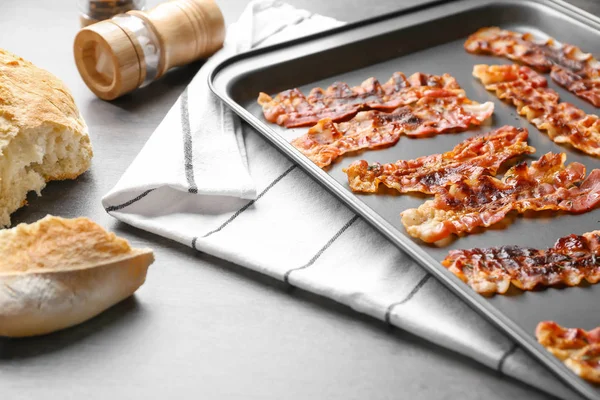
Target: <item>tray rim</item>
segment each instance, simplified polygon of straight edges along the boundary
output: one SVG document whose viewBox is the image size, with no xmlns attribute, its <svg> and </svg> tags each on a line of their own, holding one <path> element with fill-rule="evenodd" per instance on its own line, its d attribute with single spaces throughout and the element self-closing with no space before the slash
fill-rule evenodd
<svg viewBox="0 0 600 400">
<path fill-rule="evenodd" d="M 537 342 L 533 333 L 527 332 L 503 313 L 447 270 L 431 266 L 439 264 L 426 250 L 404 235 L 395 233 L 396 229 L 368 206 L 360 201 L 352 192 L 345 188 L 325 171 L 314 164 L 265 122 L 256 117 L 233 99 L 226 90 L 221 91 L 216 82 L 219 73 L 232 64 L 264 54 L 319 40 L 395 18 L 453 3 L 467 5 L 460 12 L 483 7 L 516 5 L 520 6 L 533 4 L 550 8 L 556 11 L 568 11 L 570 18 L 574 18 L 600 33 L 600 18 L 563 0 L 435 0 L 428 3 L 411 6 L 397 11 L 350 23 L 332 29 L 234 55 L 219 62 L 210 72 L 207 79 L 210 90 L 289 159 L 304 170 L 309 176 L 343 202 L 395 245 L 407 254 L 429 273 L 464 301 L 479 314 L 503 331 L 509 338 L 544 365 L 556 376 L 573 389 L 587 398 L 600 399 L 600 388 L 596 389 L 569 369 L 558 359 Z M 396 29 L 403 29 L 407 26 L 397 26 Z"/>
</svg>

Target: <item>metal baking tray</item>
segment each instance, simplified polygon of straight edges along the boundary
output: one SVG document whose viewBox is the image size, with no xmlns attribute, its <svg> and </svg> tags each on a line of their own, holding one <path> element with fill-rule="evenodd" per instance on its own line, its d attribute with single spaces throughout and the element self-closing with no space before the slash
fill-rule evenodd
<svg viewBox="0 0 600 400">
<path fill-rule="evenodd" d="M 534 334 L 537 323 L 543 320 L 553 320 L 564 326 L 590 329 L 600 325 L 600 284 L 566 288 L 552 288 L 531 292 L 522 292 L 514 288 L 506 295 L 497 295 L 489 298 L 479 295 L 443 267 L 440 262 L 451 249 L 482 247 L 516 244 L 545 249 L 552 246 L 558 238 L 574 233 L 579 234 L 599 228 L 600 209 L 579 215 L 541 213 L 531 216 L 514 218 L 507 228 L 492 228 L 457 239 L 445 247 L 428 245 L 407 235 L 400 219 L 400 211 L 421 205 L 428 198 L 408 195 L 358 195 L 351 192 L 342 168 L 359 159 L 383 163 L 446 151 L 468 137 L 508 124 L 529 128 L 529 143 L 538 149 L 529 162 L 550 151 L 567 153 L 567 162 L 581 161 L 589 170 L 600 167 L 600 160 L 585 155 L 569 147 L 556 144 L 517 114 L 514 107 L 504 103 L 488 92 L 471 74 L 474 64 L 507 64 L 507 59 L 467 54 L 462 47 L 466 37 L 481 27 L 494 26 L 549 35 L 561 41 L 574 44 L 589 52 L 600 54 L 600 19 L 559 0 L 461 0 L 438 2 L 350 25 L 290 42 L 253 51 L 226 60 L 215 69 L 209 79 L 211 89 L 238 114 L 320 183 L 336 195 L 475 309 L 488 318 L 572 387 L 588 398 L 600 398 L 600 388 L 586 383 L 537 343 Z M 409 75 L 417 71 L 435 74 L 448 73 L 455 77 L 471 99 L 481 102 L 493 101 L 496 107 L 491 125 L 461 133 L 414 139 L 402 137 L 397 145 L 383 150 L 368 151 L 343 158 L 326 171 L 320 169 L 290 145 L 289 141 L 306 132 L 305 128 L 288 130 L 266 121 L 256 100 L 260 91 L 271 94 L 298 86 L 305 94 L 313 87 L 326 87 L 338 80 L 353 86 L 372 76 L 384 83 L 397 70 Z M 550 86 L 559 92 L 562 100 L 573 103 L 590 114 L 600 111 L 561 88 L 548 79 Z"/>
</svg>

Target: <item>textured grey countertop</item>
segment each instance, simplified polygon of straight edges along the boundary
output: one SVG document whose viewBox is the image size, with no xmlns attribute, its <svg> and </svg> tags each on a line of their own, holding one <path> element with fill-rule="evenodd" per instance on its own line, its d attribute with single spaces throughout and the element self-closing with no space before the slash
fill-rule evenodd
<svg viewBox="0 0 600 400">
<path fill-rule="evenodd" d="M 188 248 L 117 222 L 104 212 L 99 200 L 117 181 L 201 64 L 196 64 L 169 75 L 149 87 L 111 103 L 96 99 L 81 81 L 72 59 L 72 40 L 78 29 L 75 1 L 3 0 L 0 4 L 0 46 L 21 55 L 60 77 L 71 89 L 90 129 L 95 153 L 92 169 L 76 181 L 50 183 L 41 198 L 29 197 L 30 205 L 13 215 L 14 222 L 33 222 L 49 213 L 67 217 L 88 216 L 138 245 L 154 247 L 156 258 L 144 287 L 134 296 L 92 320 L 74 328 L 43 337 L 19 340 L 0 339 L 0 392 L 3 399 L 53 398 L 60 399 L 140 398 L 265 399 L 388 399 L 397 398 L 498 399 L 513 398 L 544 399 L 548 396 L 502 376 L 470 360 L 312 294 L 290 289 L 282 283 L 223 261 L 196 253 Z M 368 2 L 353 0 L 288 0 L 292 4 L 347 21 L 382 14 L 420 1 L 379 0 Z M 228 24 L 236 19 L 247 1 L 241 0 L 220 0 Z M 588 11 L 600 13 L 600 3 L 593 0 L 571 0 Z"/>
</svg>

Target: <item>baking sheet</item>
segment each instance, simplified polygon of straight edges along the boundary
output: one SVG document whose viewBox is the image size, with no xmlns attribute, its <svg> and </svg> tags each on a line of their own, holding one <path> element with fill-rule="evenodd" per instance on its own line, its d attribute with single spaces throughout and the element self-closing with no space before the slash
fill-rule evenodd
<svg viewBox="0 0 600 400">
<path fill-rule="evenodd" d="M 524 159 L 531 161 L 548 152 L 566 152 L 568 162 L 582 162 L 589 171 L 600 166 L 600 161 L 569 147 L 556 144 L 517 113 L 514 107 L 499 100 L 471 75 L 474 64 L 510 64 L 507 59 L 467 54 L 462 47 L 466 37 L 480 27 L 493 26 L 551 36 L 595 54 L 600 54 L 600 20 L 563 2 L 550 0 L 526 1 L 471 1 L 440 2 L 432 6 L 352 25 L 329 33 L 237 56 L 218 67 L 210 78 L 213 90 L 239 114 L 321 183 L 344 201 L 475 308 L 498 325 L 579 392 L 590 398 L 600 398 L 600 389 L 585 382 L 572 373 L 535 341 L 534 333 L 537 323 L 543 320 L 553 320 L 564 326 L 591 329 L 600 325 L 600 285 L 583 284 L 578 287 L 524 292 L 512 287 L 508 294 L 485 298 L 474 292 L 439 263 L 451 249 L 496 246 L 514 244 L 544 249 L 552 246 L 558 238 L 574 233 L 579 234 L 597 229 L 600 225 L 600 209 L 580 215 L 549 213 L 533 213 L 524 217 L 511 214 L 505 227 L 495 226 L 455 240 L 443 247 L 428 245 L 407 235 L 399 217 L 400 211 L 417 207 L 431 197 L 419 195 L 368 195 L 351 193 L 342 169 L 358 159 L 382 163 L 448 151 L 464 139 L 506 125 L 527 127 L 530 133 L 528 142 L 538 150 Z M 367 151 L 342 158 L 326 171 L 322 171 L 289 145 L 289 141 L 306 132 L 307 128 L 287 129 L 266 122 L 256 101 L 259 90 L 272 94 L 297 86 L 305 93 L 315 86 L 326 87 L 338 80 L 353 86 L 372 76 L 385 83 L 395 71 L 402 71 L 408 76 L 415 72 L 437 74 L 448 73 L 455 77 L 470 98 L 479 102 L 493 101 L 496 108 L 490 124 L 458 134 L 444 134 L 429 138 L 410 138 L 403 136 L 397 145 L 383 150 Z M 594 107 L 558 86 L 547 75 L 550 87 L 559 92 L 562 101 L 570 102 L 589 113 L 598 113 Z"/>
</svg>

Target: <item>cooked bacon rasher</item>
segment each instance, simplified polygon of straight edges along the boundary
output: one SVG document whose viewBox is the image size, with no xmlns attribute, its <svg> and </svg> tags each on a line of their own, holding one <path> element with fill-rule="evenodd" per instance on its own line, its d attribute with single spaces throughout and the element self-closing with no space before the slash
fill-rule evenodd
<svg viewBox="0 0 600 400">
<path fill-rule="evenodd" d="M 536 149 L 527 145 L 528 133 L 526 129 L 509 126 L 504 126 L 485 135 L 475 136 L 465 140 L 446 153 L 425 156 L 412 160 L 400 160 L 394 163 L 384 164 L 375 163 L 371 164 L 364 160 L 356 161 L 343 170 L 347 174 L 350 188 L 356 192 L 376 193 L 380 183 L 401 193 L 418 192 L 433 194 L 439 188 L 464 179 L 481 175 L 495 175 L 503 163 L 509 159 L 524 154 L 532 154 Z"/>
<path fill-rule="evenodd" d="M 321 119 L 328 118 L 335 122 L 348 120 L 361 111 L 370 110 L 377 110 L 389 112 L 399 107 L 411 104 L 424 97 L 465 97 L 465 93 L 453 77 L 447 74 L 440 76 L 418 73 L 413 74 L 407 79 L 403 73 L 397 71 L 386 83 L 382 84 L 375 78 L 369 78 L 360 85 L 352 88 L 343 82 L 336 82 L 325 90 L 317 87 L 311 90 L 307 97 L 298 89 L 289 89 L 278 94 L 273 98 L 267 94 L 261 92 L 257 101 L 263 108 L 264 116 L 268 121 L 289 128 L 314 125 Z"/>
<path fill-rule="evenodd" d="M 504 293 L 510 288 L 511 283 L 522 290 L 531 290 L 540 286 L 550 286 L 562 284 L 569 286 L 579 285 L 583 279 L 595 285 L 600 280 L 600 230 L 579 235 L 573 234 L 558 240 L 553 247 L 545 250 L 516 246 L 518 245 L 462 250 L 452 250 L 441 263 L 480 294 Z"/>
<path fill-rule="evenodd" d="M 435 242 L 448 237 L 453 234 L 462 235 L 473 231 L 479 227 L 488 227 L 504 219 L 509 212 L 513 210 L 522 213 L 526 211 L 557 210 L 573 213 L 581 213 L 593 209 L 600 201 L 600 169 L 594 169 L 585 179 L 585 166 L 575 162 L 565 166 L 566 154 L 547 153 L 528 167 L 524 162 L 508 170 L 502 179 L 484 175 L 458 182 L 438 190 L 433 200 L 429 200 L 417 208 L 407 210 L 402 213 L 402 222 L 410 235 L 429 243 Z"/>
<path fill-rule="evenodd" d="M 595 106 L 600 108 L 600 62 L 589 53 L 585 53 L 575 46 L 567 44 L 562 44 L 551 38 L 538 41 L 531 32 L 523 34 L 501 29 L 497 27 L 487 27 L 479 30 L 468 38 L 464 45 L 465 49 L 471 53 L 492 55 L 505 57 L 532 67 L 542 72 L 550 72 L 554 81 L 579 97 L 589 102 Z"/>
<path fill-rule="evenodd" d="M 300 151 L 320 167 L 325 167 L 343 154 L 365 149 L 374 149 L 393 145 L 398 141 L 401 135 L 414 136 L 432 135 L 441 133 L 466 131 L 471 125 L 479 125 L 493 114 L 494 105 L 490 102 L 480 104 L 463 97 L 443 97 L 439 98 L 425 97 L 410 106 L 400 107 L 389 113 L 372 110 L 358 113 L 354 118 L 346 122 L 336 123 L 329 119 L 320 120 L 316 125 L 309 129 L 308 133 L 292 141 L 292 145 Z"/>
<path fill-rule="evenodd" d="M 528 120 L 542 131 L 546 131 L 549 136 L 555 143 L 568 144 L 590 155 L 600 156 L 600 119 L 597 115 L 589 114 L 569 103 L 559 101 L 558 93 L 551 89 L 546 87 L 545 79 L 530 68 L 516 65 L 475 65 L 473 75 L 481 80 L 487 90 L 494 91 L 499 98 L 510 102 L 515 106 L 520 114 L 525 116 Z"/>
<path fill-rule="evenodd" d="M 555 356 L 565 363 L 565 365 L 582 378 L 595 383 L 600 384 L 600 327 L 587 331 L 577 328 L 565 328 L 552 321 L 544 321 L 539 323 L 536 329 L 536 335 L 538 342 L 542 345 Z"/>
</svg>

